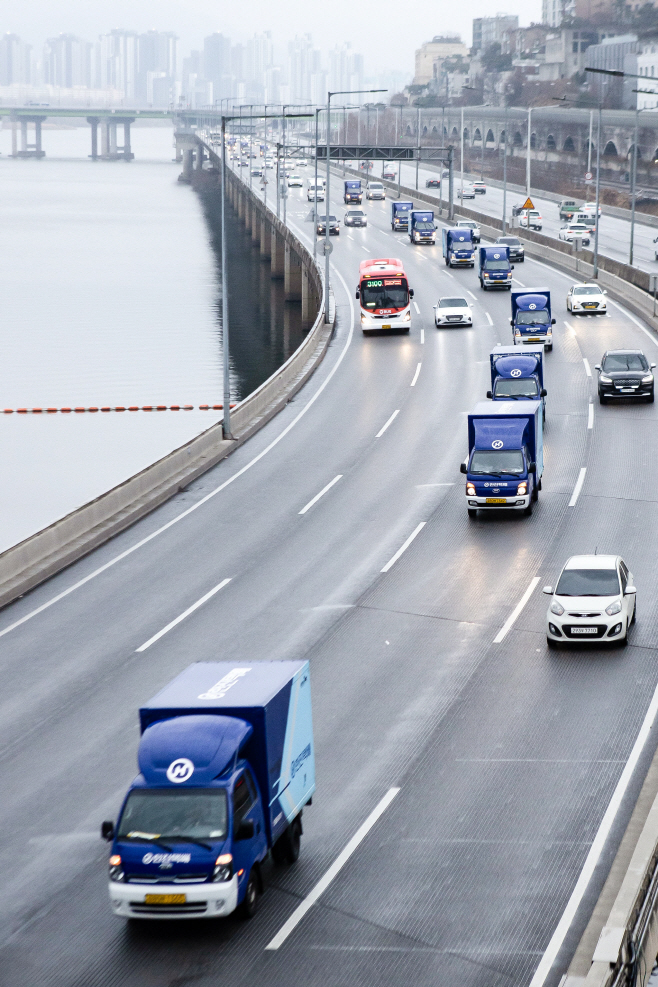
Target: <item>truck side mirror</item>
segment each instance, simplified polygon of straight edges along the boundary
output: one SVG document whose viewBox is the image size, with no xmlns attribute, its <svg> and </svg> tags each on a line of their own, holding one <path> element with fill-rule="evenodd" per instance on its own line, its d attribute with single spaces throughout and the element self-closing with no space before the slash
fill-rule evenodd
<svg viewBox="0 0 658 987">
<path fill-rule="evenodd" d="M 113 821 L 103 821 L 101 827 L 101 838 L 107 842 L 112 842 L 115 834 L 114 829 L 114 825 Z"/>
<path fill-rule="evenodd" d="M 409 295 L 410 299 L 413 299 L 414 297 L 414 291 L 413 289 L 409 289 Z"/>
<path fill-rule="evenodd" d="M 510 266 L 512 271 L 513 270 L 515 269 L 515 266 L 513 265 Z"/>
<path fill-rule="evenodd" d="M 237 830 L 234 836 L 234 841 L 245 841 L 253 838 L 255 830 L 254 822 L 250 820 L 243 820 Z"/>
<path fill-rule="evenodd" d="M 542 397 L 546 397 L 547 395 L 547 390 L 544 388 L 542 388 L 540 392 L 540 396 Z"/>
<path fill-rule="evenodd" d="M 510 322 L 510 326 L 513 326 L 513 320 L 511 319 L 508 321 Z"/>
<path fill-rule="evenodd" d="M 532 462 L 528 464 L 528 472 L 534 474 L 536 474 L 536 462 Z"/>
<path fill-rule="evenodd" d="M 492 399 L 492 392 L 493 391 L 489 390 L 486 392 L 486 396 L 488 399 Z"/>
<path fill-rule="evenodd" d="M 556 320 L 554 317 L 551 321 L 551 324 L 554 325 L 556 324 Z"/>
<path fill-rule="evenodd" d="M 467 474 L 467 467 L 466 463 L 462 462 L 460 465 L 460 473 L 465 474 Z"/>
<path fill-rule="evenodd" d="M 360 297 L 360 291 L 358 288 L 356 291 L 356 296 L 355 294 L 356 299 L 359 299 Z"/>
</svg>

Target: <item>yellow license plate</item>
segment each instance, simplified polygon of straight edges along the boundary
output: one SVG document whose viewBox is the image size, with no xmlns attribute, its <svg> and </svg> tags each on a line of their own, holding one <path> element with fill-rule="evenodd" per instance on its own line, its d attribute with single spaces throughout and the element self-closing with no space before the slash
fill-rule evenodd
<svg viewBox="0 0 658 987">
<path fill-rule="evenodd" d="M 163 905 L 180 905 L 186 903 L 186 894 L 145 894 L 145 904 L 150 905 L 162 904 Z"/>
<path fill-rule="evenodd" d="M 382 329 L 391 329 L 391 324 L 384 324 L 382 327 Z"/>
<path fill-rule="evenodd" d="M 540 337 L 527 337 L 527 342 L 531 342 L 532 343 L 537 342 L 541 342 Z"/>
<path fill-rule="evenodd" d="M 486 503 L 491 504 L 497 503 L 501 504 L 505 504 L 507 499 L 503 498 L 486 498 Z"/>
</svg>

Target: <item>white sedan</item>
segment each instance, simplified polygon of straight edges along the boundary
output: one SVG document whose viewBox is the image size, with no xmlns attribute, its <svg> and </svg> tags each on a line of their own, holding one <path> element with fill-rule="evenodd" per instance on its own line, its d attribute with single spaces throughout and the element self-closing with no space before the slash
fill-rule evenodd
<svg viewBox="0 0 658 987">
<path fill-rule="evenodd" d="M 596 215 L 596 202 L 589 202 L 581 205 L 578 211 L 582 213 L 586 213 L 593 217 L 597 216 Z M 599 205 L 598 213 L 598 217 L 601 218 L 601 208 Z"/>
<path fill-rule="evenodd" d="M 552 597 L 547 614 L 547 641 L 550 648 L 558 642 L 570 641 L 626 644 L 629 626 L 635 622 L 636 608 L 636 591 L 631 573 L 621 557 L 612 555 L 584 555 L 571 557 L 566 563 L 555 587 L 545 586 L 543 592 Z"/>
<path fill-rule="evenodd" d="M 290 175 L 287 181 L 288 187 L 303 187 L 303 182 L 302 178 L 296 175 Z"/>
<path fill-rule="evenodd" d="M 607 312 L 606 292 L 600 288 L 599 284 L 582 283 L 573 285 L 569 290 L 567 295 L 566 304 L 567 310 L 573 313 L 584 313 L 591 312 L 596 313 Z"/>
<path fill-rule="evenodd" d="M 434 307 L 435 323 L 436 327 L 451 325 L 461 325 L 472 326 L 472 312 L 469 304 L 465 298 L 460 296 L 441 297 L 438 302 Z"/>
<path fill-rule="evenodd" d="M 473 185 L 468 183 L 464 183 L 464 186 L 458 190 L 458 195 L 462 200 L 469 199 L 475 199 L 475 189 Z"/>
<path fill-rule="evenodd" d="M 559 230 L 558 238 L 567 242 L 571 242 L 576 238 L 582 239 L 582 245 L 589 245 L 590 239 L 590 234 L 589 229 L 585 224 L 575 223 L 570 223 Z"/>
</svg>

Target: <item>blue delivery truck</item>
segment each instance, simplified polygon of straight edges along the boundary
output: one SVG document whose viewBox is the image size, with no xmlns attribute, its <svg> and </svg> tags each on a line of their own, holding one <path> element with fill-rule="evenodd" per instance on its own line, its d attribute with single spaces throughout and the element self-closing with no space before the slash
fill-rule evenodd
<svg viewBox="0 0 658 987">
<path fill-rule="evenodd" d="M 493 246 L 480 246 L 479 251 L 479 275 L 480 285 L 483 290 L 490 288 L 505 288 L 511 291 L 513 265 L 511 265 L 509 257 L 509 248 L 505 245 L 497 244 Z"/>
<path fill-rule="evenodd" d="M 261 886 L 261 865 L 269 851 L 276 862 L 293 863 L 299 855 L 303 807 L 311 802 L 315 781 L 309 664 L 306 660 L 244 663 L 199 663 L 191 665 L 140 710 L 139 772 L 125 797 L 116 822 L 103 822 L 102 837 L 112 844 L 109 866 L 109 894 L 113 914 L 127 918 L 168 919 L 222 917 L 237 911 L 247 919 L 255 913 Z"/>
<path fill-rule="evenodd" d="M 447 228 L 443 227 L 442 236 L 443 255 L 446 266 L 465 266 L 474 267 L 475 260 L 474 256 L 475 248 L 472 237 L 472 231 L 468 228 Z"/>
<path fill-rule="evenodd" d="M 344 200 L 345 204 L 362 202 L 363 192 L 361 180 L 345 180 L 344 185 Z"/>
<path fill-rule="evenodd" d="M 413 208 L 413 202 L 401 201 L 391 201 L 391 230 L 403 230 L 408 231 L 409 225 L 410 214 Z"/>
<path fill-rule="evenodd" d="M 552 350 L 552 328 L 556 320 L 551 317 L 551 309 L 550 290 L 545 288 L 525 289 L 511 292 L 512 317 L 509 323 L 512 327 L 514 344 L 542 343 L 547 351 Z"/>
<path fill-rule="evenodd" d="M 547 392 L 544 387 L 543 362 L 544 346 L 528 346 L 519 351 L 517 347 L 498 345 L 490 352 L 491 390 L 487 391 L 486 397 L 495 401 L 508 400 L 541 400 L 543 421 L 545 421 L 545 399 Z"/>
<path fill-rule="evenodd" d="M 429 210 L 412 210 L 410 214 L 410 221 L 408 226 L 409 236 L 411 243 L 426 243 L 434 245 L 436 240 L 436 229 L 434 219 L 434 212 Z"/>
<path fill-rule="evenodd" d="M 532 503 L 537 500 L 543 472 L 543 423 L 541 401 L 496 401 L 479 403 L 468 416 L 468 433 L 469 453 L 467 461 L 461 464 L 461 472 L 467 476 L 465 490 L 469 517 L 476 517 L 478 510 L 495 509 L 522 511 L 527 515 L 532 514 Z"/>
</svg>

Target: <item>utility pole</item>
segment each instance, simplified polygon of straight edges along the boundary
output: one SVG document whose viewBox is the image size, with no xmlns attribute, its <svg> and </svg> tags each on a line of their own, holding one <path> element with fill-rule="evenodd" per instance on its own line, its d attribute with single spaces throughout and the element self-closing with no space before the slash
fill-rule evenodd
<svg viewBox="0 0 658 987">
<path fill-rule="evenodd" d="M 599 232 L 599 214 L 600 192 L 600 165 L 601 143 L 602 117 L 602 100 L 599 104 L 598 113 L 597 155 L 596 195 L 595 202 L 595 240 L 593 272 L 593 277 L 598 279 L 598 254 Z"/>
<path fill-rule="evenodd" d="M 461 186 L 460 193 L 461 205 L 463 206 L 464 171 L 464 108 L 462 104 L 461 111 Z"/>
<path fill-rule="evenodd" d="M 508 105 L 505 106 L 505 140 L 504 147 L 503 170 L 503 202 L 502 225 L 502 230 L 504 236 L 506 233 L 506 205 L 507 183 L 507 161 L 508 131 Z"/>
<path fill-rule="evenodd" d="M 532 107 L 528 107 L 527 141 L 527 149 L 526 172 L 526 187 L 527 197 L 530 198 L 531 190 L 530 192 L 531 180 L 531 119 Z"/>
<path fill-rule="evenodd" d="M 420 137 L 421 115 L 421 110 L 419 106 L 417 109 L 417 154 L 416 161 L 415 184 L 416 191 L 418 190 L 419 184 L 419 169 L 420 147 Z"/>
</svg>

